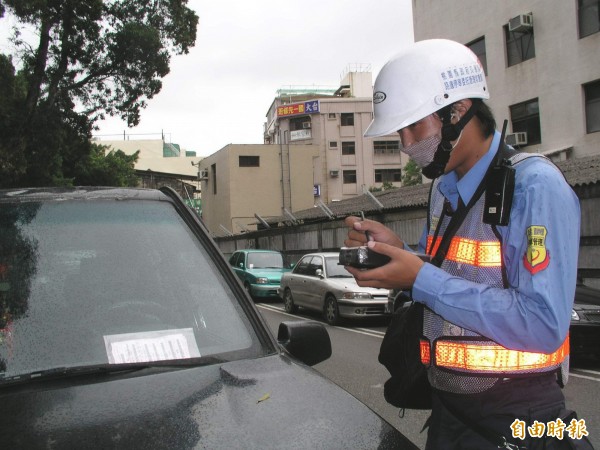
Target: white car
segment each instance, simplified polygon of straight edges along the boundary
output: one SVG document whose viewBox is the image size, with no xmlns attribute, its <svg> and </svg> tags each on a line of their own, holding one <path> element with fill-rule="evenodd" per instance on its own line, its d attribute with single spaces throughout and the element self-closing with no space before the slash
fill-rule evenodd
<svg viewBox="0 0 600 450">
<path fill-rule="evenodd" d="M 369 317 L 381 317 L 390 315 L 393 307 L 388 299 L 388 290 L 375 288 L 359 287 L 354 278 L 339 262 L 339 252 L 327 252 L 325 253 L 313 253 L 305 255 L 299 260 L 292 271 L 283 274 L 278 294 L 284 299 L 285 310 L 289 313 L 295 313 L 298 307 L 321 311 L 326 321 L 331 325 L 339 323 L 340 318 L 355 319 Z"/>
</svg>

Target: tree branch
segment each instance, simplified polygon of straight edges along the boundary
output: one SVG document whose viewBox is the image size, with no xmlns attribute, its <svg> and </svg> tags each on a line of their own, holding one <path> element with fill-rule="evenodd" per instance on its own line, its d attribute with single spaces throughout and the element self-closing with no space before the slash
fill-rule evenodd
<svg viewBox="0 0 600 450">
<path fill-rule="evenodd" d="M 48 11 L 41 16 L 40 39 L 34 62 L 33 72 L 29 82 L 27 97 L 25 106 L 26 118 L 25 124 L 30 123 L 35 111 L 39 99 L 46 68 L 50 39 L 50 31 L 54 23 Z"/>
<path fill-rule="evenodd" d="M 61 45 L 61 51 L 59 63 L 57 69 L 49 83 L 48 91 L 47 106 L 50 107 L 55 103 L 59 84 L 67 70 L 68 66 L 68 59 L 72 50 L 72 46 L 70 39 L 73 32 L 73 9 L 69 0 L 63 7 L 62 16 Z"/>
</svg>

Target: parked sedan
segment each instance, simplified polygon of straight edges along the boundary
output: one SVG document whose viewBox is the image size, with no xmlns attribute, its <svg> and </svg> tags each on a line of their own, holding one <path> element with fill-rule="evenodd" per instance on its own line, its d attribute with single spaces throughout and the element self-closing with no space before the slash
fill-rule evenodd
<svg viewBox="0 0 600 450">
<path fill-rule="evenodd" d="M 402 434 L 361 402 L 310 367 L 331 355 L 331 342 L 323 324 L 315 321 L 282 322 L 277 341 L 271 334 L 254 305 L 196 214 L 171 190 L 80 188 L 76 189 L 23 189 L 0 192 L 0 444 L 5 449 L 78 448 L 90 449 L 291 448 L 392 448 L 417 449 Z"/>
<path fill-rule="evenodd" d="M 229 259 L 231 265 L 252 298 L 278 298 L 278 290 L 283 273 L 290 271 L 291 269 L 285 266 L 283 256 L 279 251 L 258 249 L 247 249 L 235 251 Z"/>
<path fill-rule="evenodd" d="M 353 319 L 369 317 L 383 317 L 391 314 L 391 304 L 388 300 L 388 290 L 375 288 L 359 287 L 354 278 L 339 262 L 339 253 L 335 252 L 327 253 L 312 253 L 303 256 L 291 272 L 286 273 L 282 276 L 279 294 L 284 300 L 285 310 L 290 313 L 295 312 L 298 307 L 321 311 L 327 323 L 334 325 L 338 323 L 341 318 Z"/>
<path fill-rule="evenodd" d="M 579 356 L 595 356 L 600 359 L 600 290 L 586 286 L 582 283 L 578 283 L 576 290 L 570 325 L 570 333 L 571 355 L 576 357 Z"/>
</svg>

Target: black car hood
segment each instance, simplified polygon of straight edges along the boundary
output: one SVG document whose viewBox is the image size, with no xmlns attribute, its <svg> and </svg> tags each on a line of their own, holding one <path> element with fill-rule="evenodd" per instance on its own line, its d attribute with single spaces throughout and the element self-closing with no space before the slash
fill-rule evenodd
<svg viewBox="0 0 600 450">
<path fill-rule="evenodd" d="M 417 448 L 400 433 L 354 397 L 314 371 L 301 366 L 281 354 L 267 357 L 210 366 L 181 369 L 159 373 L 138 372 L 128 375 L 108 375 L 37 382 L 33 384 L 0 388 L 0 440 L 3 448 L 80 448 L 93 449 L 122 448 L 164 449 L 211 448 L 371 448 Z"/>
<path fill-rule="evenodd" d="M 600 290 L 595 288 L 580 284 L 576 286 L 575 298 L 574 300 L 576 304 L 580 304 L 595 305 L 600 306 Z"/>
</svg>

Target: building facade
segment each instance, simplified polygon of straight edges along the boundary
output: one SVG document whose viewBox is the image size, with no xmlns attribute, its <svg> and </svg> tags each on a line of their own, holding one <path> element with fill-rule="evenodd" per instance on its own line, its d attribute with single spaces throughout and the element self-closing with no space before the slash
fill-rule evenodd
<svg viewBox="0 0 600 450">
<path fill-rule="evenodd" d="M 402 167 L 409 159 L 400 153 L 400 142 L 398 134 L 376 139 L 364 138 L 363 134 L 372 119 L 372 73 L 369 65 L 353 65 L 348 67 L 338 89 L 327 89 L 293 87 L 279 90 L 269 109 L 264 129 L 264 142 L 285 146 L 295 142 L 318 147 L 318 154 L 314 161 L 312 174 L 316 201 L 328 203 L 363 194 L 364 189 L 380 188 L 385 184 L 401 186 Z"/>
<path fill-rule="evenodd" d="M 166 142 L 162 139 L 135 139 L 107 140 L 95 139 L 94 143 L 108 147 L 108 151 L 119 150 L 130 156 L 139 151 L 138 159 L 134 167 L 140 180 L 139 187 L 156 189 L 165 186 L 169 186 L 176 190 L 188 204 L 194 208 L 197 212 L 201 214 L 201 200 L 200 181 L 198 175 L 198 158 L 195 152 L 182 150 L 179 145 Z"/>
<path fill-rule="evenodd" d="M 577 158 L 600 153 L 600 32 L 599 0 L 511 0 L 490 2 L 477 0 L 413 0 L 413 15 L 415 39 L 446 38 L 466 44 L 477 54 L 486 72 L 491 98 L 488 102 L 495 114 L 499 127 L 507 119 L 507 142 L 527 151 L 542 153 L 555 160 Z"/>
<path fill-rule="evenodd" d="M 202 216 L 205 224 L 213 236 L 223 236 L 242 233 L 255 230 L 272 217 L 279 217 L 286 213 L 291 214 L 293 210 L 301 210 L 314 207 L 313 160 L 317 155 L 317 147 L 312 145 L 296 144 L 283 145 L 275 144 L 230 144 L 200 161 L 200 171 L 203 209 Z"/>
</svg>

